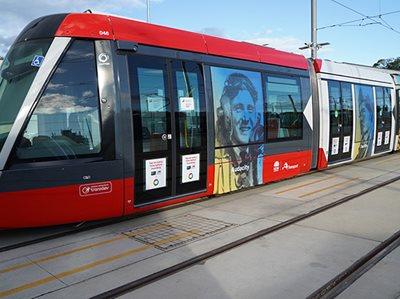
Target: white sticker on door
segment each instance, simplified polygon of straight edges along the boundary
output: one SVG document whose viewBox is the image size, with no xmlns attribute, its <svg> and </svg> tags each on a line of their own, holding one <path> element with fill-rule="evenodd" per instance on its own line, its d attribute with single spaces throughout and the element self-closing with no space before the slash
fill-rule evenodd
<svg viewBox="0 0 400 299">
<path fill-rule="evenodd" d="M 385 131 L 385 138 L 384 143 L 385 145 L 389 144 L 390 140 L 390 131 Z"/>
<path fill-rule="evenodd" d="M 331 155 L 337 155 L 339 150 L 339 137 L 334 137 L 336 138 L 332 138 L 332 144 Z"/>
<path fill-rule="evenodd" d="M 160 159 L 156 159 L 146 160 L 145 163 L 146 183 L 145 185 L 146 191 L 149 190 L 161 188 L 166 186 L 166 158 L 158 158 Z"/>
<path fill-rule="evenodd" d="M 343 153 L 348 153 L 350 150 L 350 136 L 344 136 L 343 151 Z"/>
<path fill-rule="evenodd" d="M 200 160 L 200 154 L 193 154 L 189 155 L 183 155 L 182 158 L 182 183 L 186 183 L 190 182 L 197 181 L 199 180 Z"/>
<path fill-rule="evenodd" d="M 378 132 L 377 139 L 377 146 L 381 146 L 382 144 L 382 137 L 383 133 L 382 132 Z"/>
</svg>

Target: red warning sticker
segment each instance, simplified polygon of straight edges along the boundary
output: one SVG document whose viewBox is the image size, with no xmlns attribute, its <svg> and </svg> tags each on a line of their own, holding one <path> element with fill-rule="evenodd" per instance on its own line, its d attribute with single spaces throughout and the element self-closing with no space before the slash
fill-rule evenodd
<svg viewBox="0 0 400 299">
<path fill-rule="evenodd" d="M 99 183 L 87 184 L 79 186 L 79 193 L 81 197 L 88 196 L 98 195 L 112 192 L 112 183 L 110 182 L 101 182 Z"/>
</svg>

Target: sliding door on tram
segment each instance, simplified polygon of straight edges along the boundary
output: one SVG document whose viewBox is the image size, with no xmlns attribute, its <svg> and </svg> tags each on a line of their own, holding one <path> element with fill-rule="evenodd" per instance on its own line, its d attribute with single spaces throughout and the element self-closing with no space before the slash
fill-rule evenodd
<svg viewBox="0 0 400 299">
<path fill-rule="evenodd" d="M 400 90 L 396 90 L 396 97 L 397 109 L 396 126 L 396 132 L 397 136 L 396 141 L 397 139 L 397 144 L 395 144 L 394 149 L 396 150 L 400 150 Z"/>
<path fill-rule="evenodd" d="M 328 162 L 333 163 L 351 159 L 353 127 L 353 110 L 352 91 L 350 83 L 335 81 L 328 81 L 330 122 L 329 151 Z"/>
<path fill-rule="evenodd" d="M 207 140 L 204 85 L 201 65 L 195 63 L 148 56 L 134 55 L 128 56 L 132 99 L 134 138 L 135 178 L 135 206 L 141 205 L 201 192 L 206 189 L 207 167 Z"/>
<path fill-rule="evenodd" d="M 375 87 L 376 101 L 376 122 L 375 153 L 387 151 L 390 149 L 390 143 L 392 123 L 392 118 L 391 89 L 383 87 Z"/>
</svg>

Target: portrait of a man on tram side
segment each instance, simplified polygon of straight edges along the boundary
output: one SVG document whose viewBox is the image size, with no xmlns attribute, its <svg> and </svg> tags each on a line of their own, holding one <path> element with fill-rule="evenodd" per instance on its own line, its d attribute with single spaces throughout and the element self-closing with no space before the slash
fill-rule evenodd
<svg viewBox="0 0 400 299">
<path fill-rule="evenodd" d="M 226 79 L 220 102 L 220 106 L 217 110 L 218 119 L 217 121 L 219 134 L 217 140 L 220 146 L 229 145 L 239 145 L 251 143 L 259 141 L 263 141 L 263 128 L 261 122 L 261 113 L 257 111 L 258 94 L 253 84 L 248 77 L 240 73 L 233 73 Z"/>
<path fill-rule="evenodd" d="M 225 75 L 222 88 L 217 93 L 214 88 L 214 96 L 216 123 L 215 122 L 216 142 L 216 172 L 217 184 L 216 189 L 217 193 L 227 192 L 252 186 L 262 183 L 262 159 L 264 151 L 263 144 L 264 140 L 263 113 L 261 86 L 261 78 L 259 73 L 241 71 L 218 68 L 212 69 L 213 79 L 213 89 L 216 84 L 221 84 L 220 80 L 214 80 L 215 77 L 220 78 Z M 214 75 L 218 72 L 218 76 Z"/>
<path fill-rule="evenodd" d="M 356 141 L 359 141 L 360 145 L 357 153 L 355 159 L 361 159 L 369 156 L 372 154 L 374 133 L 374 121 L 375 117 L 374 112 L 374 107 L 373 92 L 371 87 L 368 87 L 361 85 L 356 86 Z"/>
</svg>

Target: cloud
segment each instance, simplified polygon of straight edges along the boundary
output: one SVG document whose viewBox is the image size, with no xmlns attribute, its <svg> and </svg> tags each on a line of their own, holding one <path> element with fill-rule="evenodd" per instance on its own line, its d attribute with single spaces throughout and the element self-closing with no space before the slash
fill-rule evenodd
<svg viewBox="0 0 400 299">
<path fill-rule="evenodd" d="M 97 108 L 89 106 L 89 104 L 97 103 L 95 98 L 84 98 L 78 99 L 77 97 L 69 95 L 56 93 L 51 93 L 43 96 L 42 97 L 34 113 L 43 114 L 48 114 L 65 113 L 69 109 L 73 108 L 73 113 L 92 111 Z M 89 96 L 94 94 L 92 92 L 88 91 L 83 93 L 83 95 Z"/>
<path fill-rule="evenodd" d="M 11 44 L 22 29 L 32 20 L 42 16 L 57 13 L 80 12 L 90 9 L 94 12 L 114 14 L 121 14 L 122 10 L 124 15 L 129 15 L 139 11 L 145 12 L 146 6 L 146 0 L 117 0 L 109 1 L 87 0 L 76 1 L 64 0 L 35 0 L 34 2 L 28 1 L 1 0 L 1 11 L 0 42 L 0 56 L 4 56 Z M 151 0 L 152 3 L 159 3 L 165 0 Z"/>
<path fill-rule="evenodd" d="M 299 47 L 303 46 L 305 42 L 297 38 L 291 37 L 264 37 L 262 38 L 257 38 L 246 40 L 246 42 L 252 43 L 260 45 L 265 45 L 269 47 L 284 51 L 291 52 L 299 54 L 304 54 L 304 52 L 300 50 L 299 51 Z"/>
<path fill-rule="evenodd" d="M 206 27 L 202 29 L 198 32 L 207 35 L 209 35 L 219 37 L 226 38 L 226 35 L 223 29 L 222 28 L 212 27 Z"/>
<path fill-rule="evenodd" d="M 10 46 L 14 40 L 16 36 L 7 37 L 3 36 L 0 35 L 0 56 L 4 57 Z"/>
<path fill-rule="evenodd" d="M 326 57 L 328 60 L 333 53 L 335 53 L 335 48 L 334 48 L 331 46 L 327 46 L 320 48 L 318 51 L 318 55 L 323 57 L 320 58 Z"/>
<path fill-rule="evenodd" d="M 200 33 L 239 41 L 243 41 L 259 45 L 263 45 L 280 50 L 301 54 L 305 53 L 298 49 L 304 45 L 304 41 L 297 38 L 291 37 L 264 37 L 274 33 L 280 30 L 264 29 L 263 31 L 250 33 L 246 31 L 240 32 L 236 32 L 234 36 L 227 35 L 222 28 L 214 27 L 205 27 L 198 32 Z"/>
</svg>

